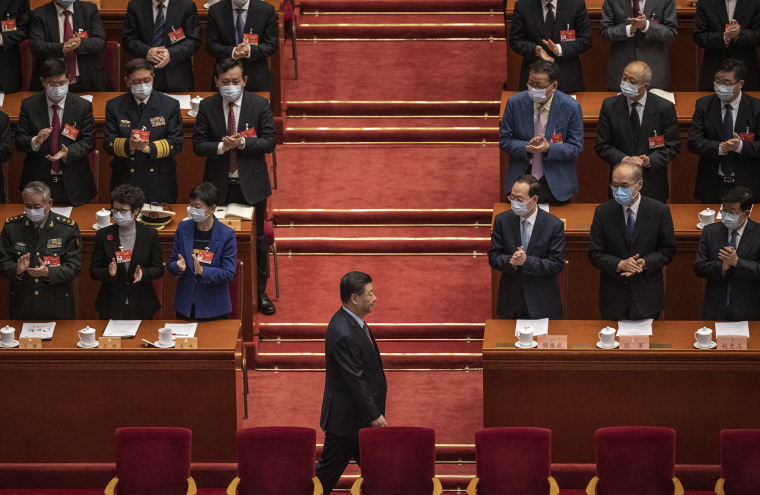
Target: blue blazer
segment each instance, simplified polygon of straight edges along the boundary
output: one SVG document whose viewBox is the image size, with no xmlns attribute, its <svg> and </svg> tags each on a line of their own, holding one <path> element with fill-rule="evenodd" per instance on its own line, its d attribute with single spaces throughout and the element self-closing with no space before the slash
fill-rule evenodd
<svg viewBox="0 0 760 495">
<path fill-rule="evenodd" d="M 555 91 L 551 105 L 545 133 L 545 137 L 550 143 L 549 150 L 543 154 L 544 174 L 553 195 L 560 201 L 567 201 L 579 191 L 575 159 L 583 152 L 583 118 L 580 104 L 569 96 L 559 91 Z M 505 192 L 509 193 L 515 181 L 527 172 L 532 155 L 526 152 L 526 147 L 533 136 L 533 103 L 526 91 L 512 96 L 507 102 L 500 129 L 500 149 L 509 155 L 509 161 L 506 173 Z M 563 143 L 551 143 L 551 136 L 556 133 L 562 135 Z"/>
<path fill-rule="evenodd" d="M 171 274 L 178 277 L 174 306 L 176 311 L 189 317 L 193 303 L 195 306 L 195 318 L 211 318 L 229 314 L 232 309 L 228 286 L 236 274 L 237 246 L 234 230 L 215 219 L 208 250 L 214 254 L 212 263 L 203 265 L 203 275 L 195 276 L 192 256 L 194 243 L 195 221 L 181 221 L 175 234 L 172 252 L 168 260 L 167 269 Z M 180 272 L 177 266 L 178 254 L 182 255 L 186 263 L 185 272 Z"/>
</svg>

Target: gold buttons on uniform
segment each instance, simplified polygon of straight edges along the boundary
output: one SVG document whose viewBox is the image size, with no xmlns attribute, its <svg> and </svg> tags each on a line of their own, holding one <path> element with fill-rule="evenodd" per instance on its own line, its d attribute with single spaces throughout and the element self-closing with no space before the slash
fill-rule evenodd
<svg viewBox="0 0 760 495">
<path fill-rule="evenodd" d="M 152 168 L 148 170 L 151 172 L 154 172 L 154 169 Z"/>
<path fill-rule="evenodd" d="M 35 291 L 35 295 L 38 295 L 40 293 L 37 291 Z"/>
<path fill-rule="evenodd" d="M 135 169 L 134 170 L 133 168 L 129 170 L 131 171 L 129 172 L 134 173 Z"/>
<path fill-rule="evenodd" d="M 39 281 L 36 277 L 35 279 L 35 283 L 38 283 Z"/>
</svg>

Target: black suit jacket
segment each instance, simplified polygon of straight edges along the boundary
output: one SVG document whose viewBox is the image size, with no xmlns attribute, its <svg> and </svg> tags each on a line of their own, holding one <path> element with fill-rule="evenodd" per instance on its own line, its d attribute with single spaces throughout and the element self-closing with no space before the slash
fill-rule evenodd
<svg viewBox="0 0 760 495">
<path fill-rule="evenodd" d="M 272 76 L 266 59 L 271 56 L 278 50 L 278 23 L 276 14 L 273 6 L 262 0 L 250 0 L 243 33 L 258 34 L 259 45 L 250 45 L 251 54 L 249 58 L 242 60 L 248 81 L 245 89 L 254 92 L 272 92 Z M 206 51 L 218 61 L 232 56 L 233 49 L 237 45 L 235 34 L 233 8 L 231 0 L 222 0 L 209 8 L 206 38 Z M 212 79 L 212 91 L 216 91 L 216 87 Z"/>
<path fill-rule="evenodd" d="M 721 136 L 722 124 L 721 108 L 723 104 L 714 94 L 697 100 L 687 143 L 690 152 L 700 155 L 694 197 L 704 202 L 712 202 L 717 193 L 717 179 L 721 157 L 718 153 L 719 145 L 723 140 Z M 741 153 L 732 152 L 736 184 L 750 188 L 755 202 L 760 200 L 760 174 L 758 170 L 758 157 L 760 157 L 760 101 L 742 92 L 734 129 L 736 133 L 755 133 L 755 141 L 743 140 Z"/>
<path fill-rule="evenodd" d="M 748 220 L 740 239 L 737 251 L 738 259 L 737 266 L 723 272 L 722 267 L 723 263 L 718 257 L 719 250 L 729 245 L 729 230 L 721 223 L 716 223 L 705 226 L 701 236 L 694 265 L 695 274 L 707 279 L 702 310 L 702 320 L 720 320 L 726 318 L 725 308 L 727 285 L 731 283 L 731 298 L 732 318 L 737 321 L 760 319 L 760 246 L 760 226 L 752 220 Z"/>
<path fill-rule="evenodd" d="M 12 155 L 12 151 L 10 127 L 10 120 L 7 114 L 1 111 L 0 112 L 0 166 L 10 166 L 6 164 Z M 6 198 L 4 190 L 4 183 L 3 174 L 0 172 L 0 203 L 6 203 Z"/>
<path fill-rule="evenodd" d="M 165 13 L 165 30 L 163 46 L 167 47 L 170 57 L 170 62 L 165 68 L 155 70 L 154 89 L 164 92 L 185 92 L 194 90 L 192 58 L 200 47 L 200 27 L 196 4 L 190 0 L 170 0 Z M 122 38 L 125 50 L 134 58 L 145 58 L 148 51 L 152 46 L 154 21 L 152 0 L 131 0 L 128 5 L 122 32 Z M 185 38 L 176 42 L 170 40 L 168 35 L 173 29 L 183 28 Z"/>
<path fill-rule="evenodd" d="M 650 198 L 642 196 L 633 235 L 633 242 L 630 246 L 625 235 L 626 224 L 623 207 L 611 200 L 599 205 L 595 210 L 590 232 L 589 258 L 593 266 L 600 270 L 599 304 L 602 319 L 619 320 L 624 319 L 632 301 L 643 315 L 652 315 L 662 310 L 665 303 L 663 276 L 662 270 L 672 259 L 675 253 L 675 238 L 672 218 L 668 206 Z M 621 276 L 617 271 L 618 262 L 637 254 L 646 261 L 645 270 L 641 273 L 628 277 Z"/>
<path fill-rule="evenodd" d="M 110 84 L 102 58 L 107 42 L 105 31 L 97 7 L 92 3 L 80 0 L 73 4 L 74 11 L 72 24 L 74 33 L 85 30 L 89 37 L 81 40 L 80 46 L 76 51 L 80 77 L 80 91 L 111 91 Z M 32 11 L 30 33 L 30 48 L 35 60 L 35 65 L 30 84 L 30 90 L 42 90 L 39 76 L 39 71 L 44 60 L 53 57 L 60 58 L 64 57 L 63 48 L 55 3 L 52 1 L 37 8 Z"/>
<path fill-rule="evenodd" d="M 700 0 L 697 4 L 693 36 L 697 45 L 705 49 L 700 72 L 698 87 L 699 91 L 713 91 L 714 70 L 718 63 L 727 58 L 735 58 L 743 61 L 747 67 L 744 90 L 751 91 L 760 89 L 760 69 L 758 63 L 757 47 L 760 43 L 760 2 L 753 0 L 737 0 L 734 14 L 734 18 L 741 27 L 740 34 L 726 47 L 723 37 L 725 25 L 731 22 L 726 9 L 725 0 Z"/>
<path fill-rule="evenodd" d="M 370 427 L 372 421 L 385 414 L 387 384 L 379 351 L 373 335 L 370 330 L 371 342 L 366 336 L 363 329 L 354 318 L 341 307 L 332 317 L 327 328 L 325 344 L 326 376 L 320 423 L 322 429 L 331 434 L 348 437 L 357 437 L 361 428 Z"/>
<path fill-rule="evenodd" d="M 29 37 L 30 11 L 29 0 L 0 0 L 0 20 L 16 20 L 16 30 L 0 33 L 4 44 L 0 48 L 0 66 L 5 69 L 0 71 L 0 92 L 13 93 L 22 90 L 22 83 L 21 60 L 19 47 L 20 43 Z"/>
<path fill-rule="evenodd" d="M 152 319 L 153 315 L 160 309 L 161 305 L 153 287 L 153 280 L 162 278 L 164 271 L 160 241 L 156 229 L 136 222 L 136 236 L 128 271 L 123 263 L 117 263 L 117 276 L 111 277 L 108 268 L 116 252 L 120 250 L 119 227 L 115 224 L 97 231 L 94 242 L 89 275 L 94 279 L 103 282 L 94 305 L 101 318 L 114 319 L 124 319 L 125 300 L 129 299 L 129 306 L 139 319 Z M 141 268 L 142 276 L 140 282 L 134 283 L 135 271 L 138 264 Z"/>
<path fill-rule="evenodd" d="M 91 200 L 98 193 L 87 156 L 95 147 L 94 119 L 90 102 L 70 92 L 65 99 L 63 118 L 60 123 L 62 131 L 68 124 L 79 130 L 76 140 L 61 135 L 59 143 L 68 147 L 68 157 L 66 163 L 62 163 L 65 190 L 70 202 L 75 206 L 79 206 Z M 20 189 L 30 182 L 37 180 L 50 183 L 51 162 L 44 156 L 54 154 L 51 149 L 51 138 L 47 139 L 36 152 L 32 147 L 32 139 L 43 129 L 51 126 L 45 93 L 40 92 L 25 99 L 22 102 L 16 136 L 16 149 L 26 154 L 20 185 Z"/>
<path fill-rule="evenodd" d="M 559 0 L 556 10 L 552 41 L 562 46 L 562 57 L 553 57 L 560 68 L 559 84 L 558 89 L 563 92 L 571 93 L 585 90 L 581 64 L 579 56 L 592 47 L 591 26 L 584 0 Z M 538 59 L 535 53 L 536 45 L 544 47 L 549 55 L 554 56 L 543 44 L 544 32 L 543 3 L 539 0 L 518 0 L 515 4 L 508 44 L 519 55 L 523 57 L 521 68 L 519 91 L 526 90 L 529 71 L 528 66 Z M 576 30 L 576 41 L 560 42 L 560 31 L 568 29 Z"/>
<path fill-rule="evenodd" d="M 601 108 L 595 150 L 598 156 L 610 165 L 610 174 L 613 167 L 627 156 L 647 155 L 650 160 L 650 167 L 643 169 L 644 175 L 643 195 L 665 202 L 669 196 L 667 165 L 673 161 L 680 151 L 680 134 L 675 107 L 669 101 L 648 92 L 644 108 L 640 132 L 634 141 L 627 98 L 622 95 L 606 98 Z M 649 148 L 649 138 L 655 136 L 655 131 L 657 136 L 665 136 L 664 146 L 653 148 Z"/>
<path fill-rule="evenodd" d="M 513 267 L 509 262 L 517 248 L 522 245 L 520 217 L 510 210 L 504 212 L 496 216 L 491 237 L 491 248 L 488 253 L 490 266 L 502 272 L 499 288 L 497 306 L 497 315 L 503 319 L 515 319 L 524 298 L 531 319 L 543 318 L 562 319 L 563 315 L 559 286 L 557 276 L 563 269 L 564 237 L 564 225 L 559 219 L 539 208 L 532 231 L 530 242 L 526 250 L 526 261 L 522 267 Z"/>
<path fill-rule="evenodd" d="M 238 169 L 241 188 L 247 202 L 253 205 L 271 196 L 271 188 L 265 155 L 275 150 L 276 138 L 273 117 L 269 103 L 266 99 L 252 93 L 244 92 L 237 129 L 240 133 L 248 128 L 255 128 L 257 137 L 245 139 L 245 148 L 238 151 Z M 219 188 L 221 203 L 225 203 L 228 187 L 229 152 L 222 155 L 217 154 L 218 145 L 227 133 L 227 122 L 224 115 L 222 96 L 218 93 L 203 100 L 200 104 L 193 136 L 193 151 L 197 156 L 206 157 L 204 181 L 212 183 Z"/>
</svg>

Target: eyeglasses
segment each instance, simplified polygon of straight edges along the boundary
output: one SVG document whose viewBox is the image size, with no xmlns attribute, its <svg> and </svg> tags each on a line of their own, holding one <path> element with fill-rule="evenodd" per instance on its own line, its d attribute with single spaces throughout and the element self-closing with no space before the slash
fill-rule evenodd
<svg viewBox="0 0 760 495">
<path fill-rule="evenodd" d="M 619 188 L 631 189 L 635 187 L 638 182 L 631 184 L 626 184 L 624 183 L 618 184 L 612 181 L 609 185 L 612 189 Z"/>
<path fill-rule="evenodd" d="M 521 198 L 510 194 L 507 198 L 511 201 L 522 202 L 526 202 L 530 201 L 530 198 Z"/>
<path fill-rule="evenodd" d="M 68 84 L 69 82 L 70 81 L 66 80 L 65 81 L 51 82 L 45 84 L 44 87 L 47 88 L 52 88 L 64 86 Z"/>
<path fill-rule="evenodd" d="M 121 214 L 131 214 L 131 209 L 124 209 L 112 208 L 111 211 L 112 214 L 120 213 Z"/>
<path fill-rule="evenodd" d="M 726 210 L 723 208 L 722 207 L 719 211 L 720 214 L 723 215 L 727 213 L 729 214 L 736 215 L 740 215 L 745 212 L 741 210 L 731 211 Z"/>
</svg>

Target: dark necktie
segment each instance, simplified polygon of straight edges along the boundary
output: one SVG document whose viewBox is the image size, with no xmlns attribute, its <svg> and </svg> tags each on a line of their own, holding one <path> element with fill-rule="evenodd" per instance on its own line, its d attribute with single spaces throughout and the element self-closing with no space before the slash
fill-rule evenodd
<svg viewBox="0 0 760 495">
<path fill-rule="evenodd" d="M 237 14 L 237 18 L 235 24 L 236 44 L 241 44 L 243 41 L 244 25 L 243 21 L 242 16 L 244 9 L 239 8 L 235 9 Z"/>
<path fill-rule="evenodd" d="M 531 224 L 526 220 L 522 221 L 521 238 L 524 251 L 528 251 L 527 250 L 531 237 L 529 228 Z"/>
<path fill-rule="evenodd" d="M 722 137 L 724 141 L 726 141 L 733 138 L 734 130 L 734 126 L 732 112 L 732 108 L 730 104 L 725 104 L 725 114 L 722 125 Z M 730 151 L 724 156 L 722 157 L 721 164 L 721 170 L 725 176 L 730 176 L 734 175 L 733 156 Z"/>
<path fill-rule="evenodd" d="M 161 3 L 157 4 L 158 12 L 154 22 L 152 47 L 159 47 L 164 45 L 165 15 L 164 17 L 163 9 L 166 7 Z"/>
<path fill-rule="evenodd" d="M 51 144 L 51 154 L 54 155 L 58 152 L 60 147 L 59 143 L 60 139 L 61 131 L 60 121 L 58 113 L 60 108 L 57 104 L 52 106 L 53 112 L 51 123 L 51 128 L 52 128 L 50 136 Z M 51 167 L 54 172 L 59 173 L 61 170 L 61 165 L 59 160 L 57 160 L 52 162 Z"/>
<path fill-rule="evenodd" d="M 641 13 L 638 0 L 632 0 L 632 8 L 634 17 L 638 17 Z"/>
<path fill-rule="evenodd" d="M 629 246 L 633 244 L 633 236 L 635 225 L 635 220 L 632 209 L 629 207 L 627 210 L 627 217 L 626 234 Z"/>
<path fill-rule="evenodd" d="M 138 104 L 139 113 L 139 117 L 138 121 L 140 120 L 143 114 L 145 108 L 145 104 L 146 103 L 142 102 Z"/>
<path fill-rule="evenodd" d="M 65 60 L 69 73 L 69 81 L 72 85 L 76 80 L 76 53 L 72 50 L 65 55 Z M 65 17 L 64 24 L 64 43 L 71 39 L 73 36 L 73 27 L 71 19 L 71 12 L 65 9 L 64 13 Z"/>
<path fill-rule="evenodd" d="M 229 102 L 228 125 L 228 136 L 232 136 L 237 133 L 235 123 L 234 102 Z M 234 173 L 237 169 L 237 149 L 231 149 L 229 157 L 229 173 Z"/>
<path fill-rule="evenodd" d="M 737 246 L 737 235 L 738 235 L 737 231 L 732 231 L 730 239 L 729 246 L 736 250 Z M 732 293 L 731 295 L 732 290 L 730 278 L 727 285 L 726 300 L 726 306 L 729 306 L 730 304 Z"/>
<path fill-rule="evenodd" d="M 550 2 L 546 6 L 547 11 L 545 19 L 544 34 L 544 39 L 551 40 L 553 36 L 555 18 L 553 10 L 553 6 Z"/>
<path fill-rule="evenodd" d="M 641 127 L 638 109 L 637 109 L 640 104 L 637 102 L 633 102 L 631 105 L 630 121 L 631 125 L 634 151 L 637 145 Z"/>
</svg>

